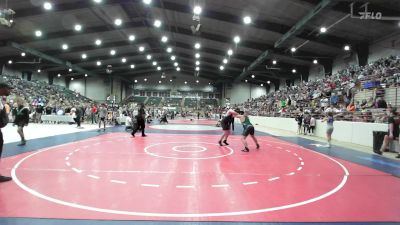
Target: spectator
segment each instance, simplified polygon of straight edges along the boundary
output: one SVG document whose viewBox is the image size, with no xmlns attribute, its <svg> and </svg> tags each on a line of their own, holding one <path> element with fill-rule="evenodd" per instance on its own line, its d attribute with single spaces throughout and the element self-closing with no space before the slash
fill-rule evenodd
<svg viewBox="0 0 400 225">
<path fill-rule="evenodd" d="M 17 98 L 16 102 L 18 106 L 17 109 L 17 114 L 15 119 L 14 124 L 18 126 L 17 131 L 20 136 L 21 140 L 20 144 L 17 145 L 19 146 L 23 146 L 26 144 L 26 140 L 24 135 L 23 128 L 28 125 L 29 121 L 29 113 L 30 115 L 29 109 L 26 105 L 25 101 L 21 98 Z"/>
<path fill-rule="evenodd" d="M 2 128 L 7 125 L 8 121 L 8 116 L 5 110 L 6 110 L 3 104 L 3 101 L 0 101 L 0 123 L 2 126 L 0 127 Z M 9 96 L 13 88 L 9 85 L 5 83 L 0 83 L 0 95 L 3 99 L 3 96 Z M 0 130 L 0 159 L 2 155 L 4 141 L 2 131 L 1 133 L 1 128 Z M 0 176 L 0 182 L 5 182 L 13 180 L 11 179 L 13 178 L 1 175 Z"/>
</svg>

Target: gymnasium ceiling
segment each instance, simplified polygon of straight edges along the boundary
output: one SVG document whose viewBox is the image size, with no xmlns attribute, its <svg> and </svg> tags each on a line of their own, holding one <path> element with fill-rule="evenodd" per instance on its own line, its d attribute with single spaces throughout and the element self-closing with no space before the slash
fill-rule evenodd
<svg viewBox="0 0 400 225">
<path fill-rule="evenodd" d="M 27 70 L 39 70 L 68 77 L 81 77 L 86 73 L 90 76 L 117 76 L 131 82 L 138 76 L 148 75 L 153 76 L 178 72 L 190 76 L 197 76 L 217 81 L 240 81 L 259 82 L 276 81 L 280 78 L 293 78 L 306 73 L 315 58 L 319 62 L 332 60 L 336 56 L 343 53 L 345 45 L 349 45 L 353 51 L 359 43 L 369 43 L 399 31 L 400 27 L 399 21 L 360 20 L 349 16 L 351 1 L 309 0 L 154 0 L 148 5 L 142 0 L 0 0 L 0 8 L 12 8 L 15 12 L 12 28 L 0 26 L 0 64 L 13 60 L 10 66 Z M 381 12 L 385 16 L 400 16 L 400 1 L 386 0 L 371 1 L 368 6 L 369 11 Z M 193 10 L 196 5 L 201 6 L 200 22 L 193 20 Z M 284 38 L 286 33 L 297 24 L 299 29 L 295 33 Z M 356 1 L 354 8 L 358 11 L 366 1 Z M 106 65 L 112 65 L 114 72 L 110 75 L 106 73 Z M 201 23 L 199 32 L 193 33 L 191 27 Z M 245 16 L 251 17 L 252 22 L 248 25 L 242 21 Z M 44 7 L 45 2 L 51 3 L 52 9 L 47 11 Z M 154 26 L 154 20 L 160 20 L 162 24 L 159 28 Z M 319 33 L 322 26 L 328 27 L 327 33 Z M 267 50 L 267 54 L 254 64 L 255 60 Z M 242 74 L 244 68 L 248 68 L 253 62 L 252 69 Z M 240 43 L 233 42 L 235 35 L 240 37 Z M 34 36 L 37 30 L 43 32 L 41 37 Z M 163 35 L 169 39 L 165 44 L 161 40 Z M 123 22 L 119 26 L 114 23 L 118 18 Z M 78 23 L 82 28 L 79 32 L 74 29 Z M 324 5 L 321 10 L 315 9 L 318 4 Z M 194 47 L 195 43 L 200 43 L 200 50 Z M 62 49 L 62 44 L 68 44 L 68 49 Z M 101 40 L 101 45 L 94 44 L 97 39 Z M 42 63 L 30 63 L 40 59 Z M 146 59 L 147 55 L 152 55 L 151 60 Z M 172 49 L 171 53 L 167 52 L 168 46 Z M 135 40 L 128 40 L 132 34 Z M 115 56 L 109 53 L 115 49 Z M 227 55 L 230 48 L 233 54 Z M 141 46 L 146 50 L 139 52 Z M 196 53 L 200 54 L 200 58 L 195 57 Z M 87 58 L 83 59 L 82 54 L 86 54 Z M 171 56 L 175 56 L 175 60 L 171 61 Z M 294 46 L 296 51 L 290 52 Z M 125 64 L 121 58 L 126 58 Z M 22 52 L 27 53 L 23 58 Z M 274 66 L 273 60 L 278 61 Z M 153 61 L 158 62 L 154 67 Z M 254 73 L 255 79 L 250 78 Z M 99 67 L 97 61 L 102 62 Z M 296 73 L 291 72 L 296 68 Z"/>
</svg>

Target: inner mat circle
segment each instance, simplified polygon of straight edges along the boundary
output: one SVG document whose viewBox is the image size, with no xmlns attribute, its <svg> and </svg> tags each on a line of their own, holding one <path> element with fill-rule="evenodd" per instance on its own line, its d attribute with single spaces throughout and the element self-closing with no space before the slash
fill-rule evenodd
<svg viewBox="0 0 400 225">
<path fill-rule="evenodd" d="M 212 131 L 221 130 L 221 128 L 217 127 L 210 126 L 204 125 L 186 125 L 174 124 L 171 124 L 167 125 L 153 125 L 149 127 L 154 129 L 173 130 L 178 130 L 183 131 L 181 130 L 192 131 Z"/>
<path fill-rule="evenodd" d="M 173 152 L 174 151 L 181 152 L 203 152 L 207 150 L 207 148 L 201 146 L 191 145 L 179 145 L 181 146 L 176 146 L 172 147 Z M 178 149 L 183 149 L 181 148 L 197 149 L 196 148 L 201 150 L 180 150 Z"/>
</svg>

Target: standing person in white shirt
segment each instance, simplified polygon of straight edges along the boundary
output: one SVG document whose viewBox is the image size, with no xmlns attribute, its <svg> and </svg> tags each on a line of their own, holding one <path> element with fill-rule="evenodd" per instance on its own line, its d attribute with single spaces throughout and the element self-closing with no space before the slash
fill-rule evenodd
<svg viewBox="0 0 400 225">
<path fill-rule="evenodd" d="M 0 123 L 2 127 L 5 127 L 7 125 L 8 121 L 8 116 L 5 108 L 2 101 L 0 101 Z M 13 88 L 7 84 L 5 83 L 0 83 L 0 96 L 9 96 Z M 3 135 L 0 128 L 0 158 L 1 158 L 3 147 L 4 142 Z M 0 182 L 5 182 L 10 181 L 13 179 L 10 177 L 0 175 Z"/>
</svg>

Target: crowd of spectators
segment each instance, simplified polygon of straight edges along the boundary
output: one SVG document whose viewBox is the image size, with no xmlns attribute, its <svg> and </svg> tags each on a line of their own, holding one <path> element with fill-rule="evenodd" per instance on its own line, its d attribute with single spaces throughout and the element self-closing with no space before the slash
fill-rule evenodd
<svg viewBox="0 0 400 225">
<path fill-rule="evenodd" d="M 3 75 L 2 80 L 14 88 L 10 96 L 7 97 L 7 102 L 11 109 L 17 107 L 16 99 L 21 100 L 30 111 L 32 122 L 40 122 L 40 115 L 52 114 L 63 115 L 70 113 L 71 109 L 76 108 L 80 108 L 85 114 L 86 108 L 90 108 L 94 101 L 84 96 L 77 92 L 72 91 L 64 87 L 56 85 L 49 85 L 48 83 L 41 81 L 29 81 L 21 79 L 17 77 Z"/>
<path fill-rule="evenodd" d="M 350 66 L 336 73 L 314 81 L 302 82 L 300 84 L 284 88 L 255 99 L 250 99 L 246 102 L 235 106 L 244 109 L 253 115 L 266 116 L 295 117 L 300 113 L 304 113 L 311 114 L 318 118 L 322 117 L 325 112 L 329 111 L 340 114 L 336 117 L 343 120 L 373 122 L 381 122 L 384 116 L 381 109 L 385 109 L 391 106 L 384 101 L 385 88 L 390 87 L 397 87 L 400 83 L 400 57 L 391 56 L 389 57 L 380 59 L 365 66 Z M 356 93 L 365 89 L 373 90 L 373 96 L 367 99 L 356 101 L 354 97 Z"/>
</svg>

